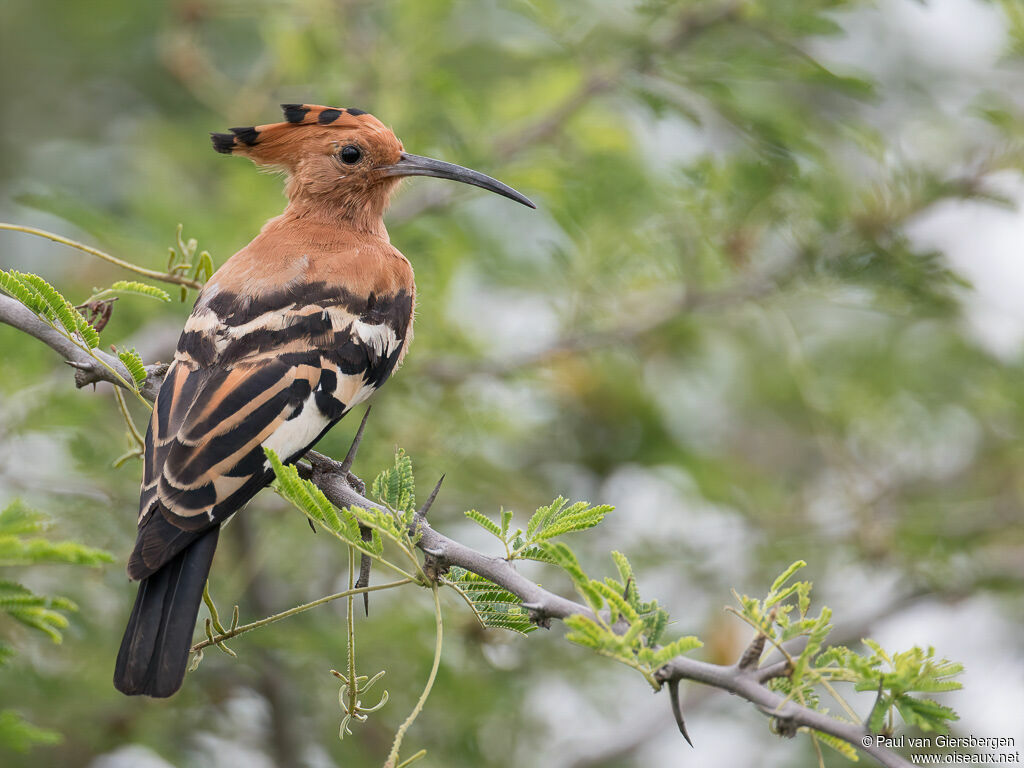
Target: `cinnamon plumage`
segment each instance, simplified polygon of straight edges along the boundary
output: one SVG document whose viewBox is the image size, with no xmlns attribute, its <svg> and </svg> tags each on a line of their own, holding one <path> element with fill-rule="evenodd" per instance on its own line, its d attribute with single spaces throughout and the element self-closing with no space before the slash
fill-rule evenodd
<svg viewBox="0 0 1024 768">
<path fill-rule="evenodd" d="M 402 361 L 411 340 L 416 291 L 411 263 L 391 244 L 382 219 L 392 191 L 403 176 L 426 175 L 473 184 L 533 207 L 526 197 L 488 176 L 448 163 L 405 153 L 399 139 L 375 117 L 359 110 L 284 104 L 285 122 L 212 134 L 214 148 L 285 172 L 288 204 L 283 214 L 268 222 L 252 242 L 232 257 L 206 283 L 181 334 L 176 353 L 157 398 L 147 434 L 136 544 L 128 563 L 128 576 L 141 582 L 116 663 L 114 685 L 124 693 L 168 697 L 181 687 L 204 585 L 211 566 L 221 524 L 273 479 L 263 448 L 270 448 L 288 462 L 299 459 L 345 414 L 380 388 Z"/>
</svg>

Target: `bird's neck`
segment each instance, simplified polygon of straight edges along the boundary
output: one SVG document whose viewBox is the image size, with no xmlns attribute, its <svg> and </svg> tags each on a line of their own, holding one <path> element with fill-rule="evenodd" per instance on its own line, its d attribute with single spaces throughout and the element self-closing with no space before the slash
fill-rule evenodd
<svg viewBox="0 0 1024 768">
<path fill-rule="evenodd" d="M 344 200 L 299 198 L 291 200 L 282 215 L 272 220 L 283 227 L 303 226 L 311 229 L 345 231 L 379 238 L 387 242 L 391 242 L 383 221 L 383 205 L 366 204 L 362 201 L 349 202 Z"/>
</svg>

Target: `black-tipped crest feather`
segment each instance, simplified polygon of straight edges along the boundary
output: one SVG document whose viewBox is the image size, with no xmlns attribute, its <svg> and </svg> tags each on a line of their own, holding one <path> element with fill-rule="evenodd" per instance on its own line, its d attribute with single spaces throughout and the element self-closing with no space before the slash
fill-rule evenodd
<svg viewBox="0 0 1024 768">
<path fill-rule="evenodd" d="M 233 127 L 229 129 L 237 138 L 241 142 L 248 146 L 252 146 L 256 144 L 258 140 L 259 134 L 255 127 L 249 126 L 247 127 Z"/>
<path fill-rule="evenodd" d="M 301 104 L 283 104 L 281 105 L 286 121 L 293 123 L 301 123 L 306 115 L 311 109 Z"/>
<path fill-rule="evenodd" d="M 235 136 L 231 134 L 219 133 L 210 133 L 213 146 L 216 152 L 227 154 L 231 154 L 235 145 Z"/>
</svg>

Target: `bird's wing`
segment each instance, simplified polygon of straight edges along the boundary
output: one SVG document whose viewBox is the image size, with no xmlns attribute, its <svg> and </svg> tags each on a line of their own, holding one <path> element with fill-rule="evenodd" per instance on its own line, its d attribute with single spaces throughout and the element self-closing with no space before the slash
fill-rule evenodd
<svg viewBox="0 0 1024 768">
<path fill-rule="evenodd" d="M 305 290 L 291 289 L 258 301 L 241 302 L 222 295 L 197 304 L 180 339 L 176 356 L 158 395 L 149 428 L 136 547 L 129 562 L 129 575 L 141 579 L 159 568 L 205 529 L 221 522 L 251 498 L 270 478 L 263 447 L 271 448 L 286 461 L 298 458 L 352 407 L 368 398 L 390 375 L 403 352 L 413 301 L 406 293 L 356 300 L 344 294 L 306 285 Z"/>
</svg>

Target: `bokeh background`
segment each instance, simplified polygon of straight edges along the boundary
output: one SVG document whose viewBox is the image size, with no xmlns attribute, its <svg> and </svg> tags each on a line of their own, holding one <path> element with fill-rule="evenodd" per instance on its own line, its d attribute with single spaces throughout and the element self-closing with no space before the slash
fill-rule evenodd
<svg viewBox="0 0 1024 768">
<path fill-rule="evenodd" d="M 722 612 L 731 588 L 758 595 L 791 560 L 807 559 L 817 601 L 836 611 L 835 643 L 871 636 L 898 650 L 919 642 L 967 665 L 966 690 L 945 699 L 960 712 L 959 735 L 1024 737 L 1024 481 L 1024 264 L 1024 8 L 1018 0 L 888 0 L 526 1 L 6 0 L 0 13 L 0 219 L 56 230 L 152 268 L 163 266 L 177 223 L 221 264 L 284 206 L 280 179 L 212 152 L 206 132 L 279 120 L 279 101 L 361 107 L 391 125 L 409 149 L 495 174 L 539 203 L 536 213 L 480 191 L 426 178 L 406 183 L 387 218 L 393 242 L 414 262 L 420 293 L 416 338 L 405 366 L 378 396 L 357 472 L 370 479 L 401 445 L 412 455 L 422 486 L 448 473 L 433 519 L 440 530 L 480 548 L 492 545 L 461 516 L 464 509 L 526 513 L 560 493 L 618 507 L 603 525 L 572 542 L 591 573 L 612 572 L 611 548 L 631 556 L 642 592 L 671 608 L 674 632 L 701 635 L 706 659 L 730 664 L 748 640 L 745 628 Z M 56 519 L 55 534 L 111 550 L 120 562 L 85 573 L 53 565 L 3 574 L 76 599 L 81 607 L 60 647 L 5 625 L 20 654 L 0 672 L 0 705 L 65 735 L 62 744 L 0 756 L 4 766 L 378 766 L 429 671 L 433 629 L 429 596 L 415 590 L 378 594 L 358 627 L 361 668 L 386 670 L 391 703 L 339 743 L 337 681 L 327 673 L 344 660 L 343 606 L 325 607 L 236 640 L 237 660 L 211 653 L 172 701 L 126 700 L 110 686 L 113 659 L 134 591 L 121 569 L 133 539 L 140 465 L 110 466 L 129 445 L 110 389 L 75 391 L 70 373 L 47 347 L 0 325 L 0 503 L 19 495 Z M 448 635 L 439 681 L 406 749 L 428 748 L 427 766 L 817 765 L 809 740 L 780 741 L 749 704 L 691 685 L 685 699 L 694 751 L 676 734 L 665 695 L 654 697 L 639 676 L 563 641 L 561 627 L 523 637 L 477 629 L 463 605 L 447 600 Z M 267 491 L 222 536 L 212 584 L 223 610 L 238 601 L 245 621 L 342 588 L 345 554 Z M 21 234 L 0 232 L 0 265 L 40 273 L 74 299 L 128 275 L 76 251 Z M 167 359 L 191 305 L 121 298 L 104 340 L 136 346 L 148 362 Z M 344 422 L 322 445 L 341 455 L 356 425 Z"/>
</svg>

